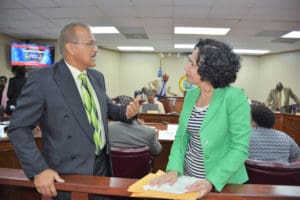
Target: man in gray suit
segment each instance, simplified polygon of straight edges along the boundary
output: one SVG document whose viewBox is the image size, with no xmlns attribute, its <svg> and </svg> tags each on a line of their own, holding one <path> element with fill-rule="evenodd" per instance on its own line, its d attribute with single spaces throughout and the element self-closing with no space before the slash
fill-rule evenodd
<svg viewBox="0 0 300 200">
<path fill-rule="evenodd" d="M 267 101 L 267 105 L 272 108 L 271 109 L 275 111 L 285 112 L 289 111 L 287 109 L 289 105 L 289 101 L 290 97 L 294 100 L 296 104 L 300 104 L 299 100 L 297 97 L 290 88 L 284 87 L 283 86 L 283 85 L 280 81 L 278 84 L 277 82 L 276 88 L 271 90 L 268 96 Z"/>
<path fill-rule="evenodd" d="M 71 23 L 64 27 L 61 32 L 59 38 L 59 46 L 63 59 L 51 67 L 35 71 L 30 74 L 26 83 L 18 100 L 17 107 L 12 116 L 9 128 L 9 137 L 21 162 L 23 168 L 27 176 L 33 179 L 38 192 L 49 197 L 53 197 L 58 196 L 54 199 L 70 199 L 69 194 L 61 193 L 57 194 L 55 187 L 54 182 L 64 182 L 58 174 L 79 174 L 103 176 L 109 175 L 110 168 L 108 159 L 109 157 L 109 142 L 107 118 L 115 120 L 127 121 L 139 112 L 138 99 L 135 99 L 129 106 L 120 106 L 113 104 L 109 97 L 107 96 L 103 74 L 95 70 L 88 68 L 96 66 L 96 55 L 98 50 L 95 38 L 91 31 L 89 26 L 83 23 Z M 83 72 L 89 85 L 88 90 L 97 118 L 96 122 L 97 127 L 92 124 L 86 110 L 87 105 L 85 103 L 82 81 L 79 77 Z M 42 149 L 40 152 L 36 144 L 31 130 L 39 124 L 42 132 Z M 94 139 L 96 129 L 101 133 L 97 139 L 101 140 L 101 146 L 96 146 Z"/>
<path fill-rule="evenodd" d="M 151 151 L 151 154 L 155 156 L 160 154 L 159 153 L 161 152 L 162 148 L 157 136 L 155 128 L 151 128 L 141 124 L 136 120 L 132 120 L 131 124 L 127 123 L 119 122 L 110 122 L 109 125 L 109 130 L 110 142 L 111 146 L 116 147 L 136 147 L 149 146 Z"/>
</svg>

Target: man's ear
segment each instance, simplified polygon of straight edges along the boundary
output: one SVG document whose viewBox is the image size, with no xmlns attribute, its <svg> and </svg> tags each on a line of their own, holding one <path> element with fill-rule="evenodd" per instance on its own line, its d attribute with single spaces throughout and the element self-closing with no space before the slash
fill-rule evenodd
<svg viewBox="0 0 300 200">
<path fill-rule="evenodd" d="M 68 43 L 64 46 L 66 47 L 66 51 L 73 56 L 75 55 L 75 48 L 73 44 L 72 43 Z"/>
</svg>

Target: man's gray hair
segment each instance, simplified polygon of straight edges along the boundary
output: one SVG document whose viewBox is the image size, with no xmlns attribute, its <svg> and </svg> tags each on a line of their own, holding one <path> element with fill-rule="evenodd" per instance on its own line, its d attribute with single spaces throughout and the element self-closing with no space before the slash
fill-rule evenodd
<svg viewBox="0 0 300 200">
<path fill-rule="evenodd" d="M 69 42 L 78 42 L 77 40 L 78 38 L 75 31 L 75 27 L 79 26 L 84 27 L 88 29 L 90 29 L 90 27 L 88 24 L 81 22 L 72 22 L 74 23 L 67 24 L 61 31 L 58 39 L 58 43 L 61 55 L 64 56 L 65 54 L 65 44 Z"/>
</svg>

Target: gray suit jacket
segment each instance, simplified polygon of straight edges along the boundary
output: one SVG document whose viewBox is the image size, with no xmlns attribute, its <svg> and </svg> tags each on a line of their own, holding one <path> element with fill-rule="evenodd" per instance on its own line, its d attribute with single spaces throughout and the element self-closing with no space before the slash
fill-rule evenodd
<svg viewBox="0 0 300 200">
<path fill-rule="evenodd" d="M 151 150 L 151 154 L 153 155 L 157 155 L 161 152 L 162 148 L 161 144 L 156 136 L 156 132 L 154 128 L 152 128 L 139 124 L 134 120 L 131 125 L 129 124 L 121 122 L 110 122 L 109 125 L 110 145 L 116 147 L 136 147 L 149 146 Z"/>
<path fill-rule="evenodd" d="M 30 74 L 26 84 L 23 89 L 17 104 L 17 107 L 12 116 L 8 135 L 16 151 L 26 175 L 31 178 L 35 175 L 48 168 L 52 168 L 59 173 L 68 174 L 81 174 L 92 175 L 93 171 L 95 155 L 95 147 L 93 139 L 93 127 L 89 124 L 79 92 L 71 73 L 63 59 L 51 67 L 35 71 Z M 125 112 L 127 108 L 113 104 L 106 94 L 105 84 L 103 75 L 99 72 L 91 69 L 87 69 L 87 74 L 98 98 L 101 109 L 101 114 L 108 144 L 109 139 L 107 135 L 108 131 L 107 118 L 118 120 L 126 120 Z M 40 152 L 33 137 L 32 130 L 38 124 L 42 131 L 42 151 Z"/>
<path fill-rule="evenodd" d="M 278 90 L 276 89 L 272 89 L 269 94 L 267 100 L 267 105 L 270 106 L 271 106 L 272 110 L 276 110 L 277 109 L 278 99 L 279 101 L 278 94 Z M 290 97 L 294 100 L 296 104 L 300 104 L 299 99 L 297 97 L 290 88 L 283 88 L 284 102 L 284 104 L 283 104 L 285 108 L 288 106 L 289 106 L 289 101 Z"/>
</svg>

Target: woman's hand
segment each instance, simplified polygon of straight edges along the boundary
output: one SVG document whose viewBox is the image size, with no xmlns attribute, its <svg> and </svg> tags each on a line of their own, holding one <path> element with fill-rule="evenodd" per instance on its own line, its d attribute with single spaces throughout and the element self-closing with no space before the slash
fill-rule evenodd
<svg viewBox="0 0 300 200">
<path fill-rule="evenodd" d="M 213 188 L 212 184 L 207 180 L 199 180 L 201 181 L 197 181 L 191 185 L 186 188 L 188 191 L 189 192 L 199 192 L 199 194 L 198 198 L 201 198 L 207 195 Z"/>
<path fill-rule="evenodd" d="M 165 183 L 170 183 L 168 184 L 172 185 L 177 181 L 178 173 L 177 171 L 170 171 L 162 175 L 151 180 L 149 183 L 150 186 L 158 186 L 158 187 Z"/>
</svg>

